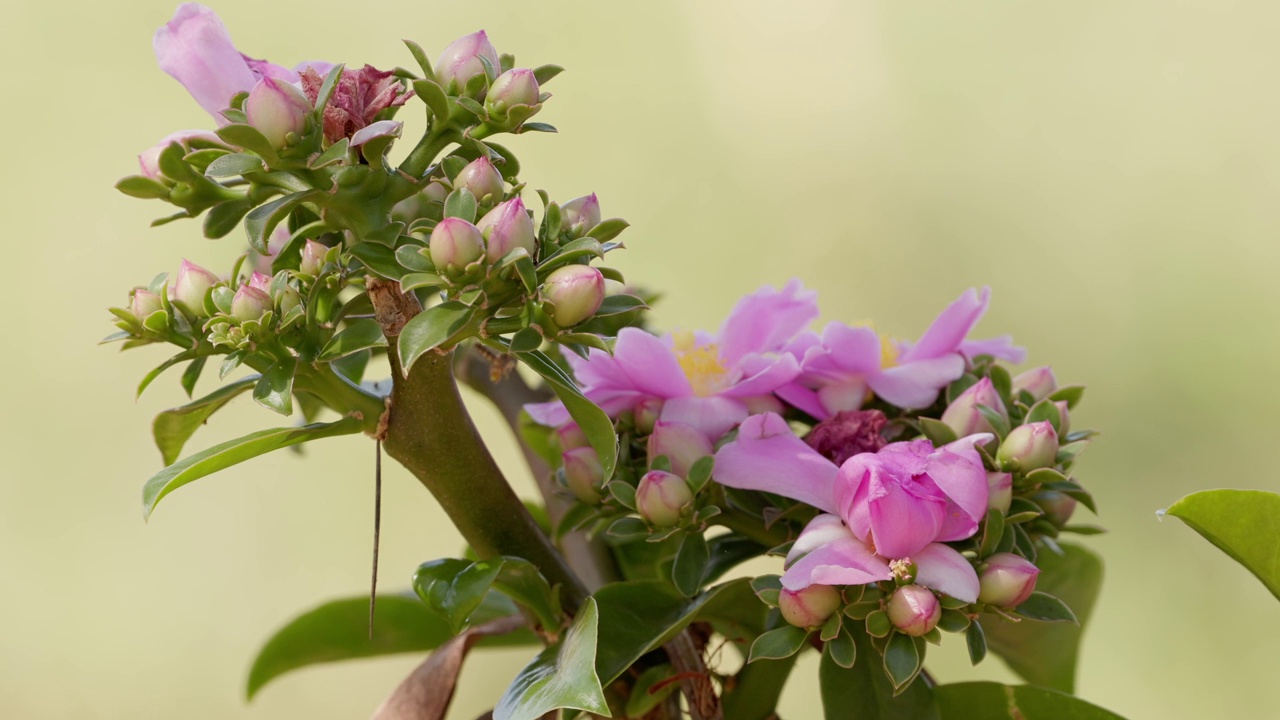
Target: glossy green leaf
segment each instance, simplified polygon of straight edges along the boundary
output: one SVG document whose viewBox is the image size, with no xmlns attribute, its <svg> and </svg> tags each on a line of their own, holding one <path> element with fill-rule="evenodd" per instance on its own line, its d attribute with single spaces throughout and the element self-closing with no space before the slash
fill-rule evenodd
<svg viewBox="0 0 1280 720">
<path fill-rule="evenodd" d="M 634 683 L 625 706 L 625 716 L 629 718 L 641 718 L 655 708 L 681 686 L 675 679 L 675 672 L 670 665 L 666 663 L 647 668 Z"/>
<path fill-rule="evenodd" d="M 257 403 L 284 416 L 292 415 L 292 391 L 294 378 L 297 370 L 297 357 L 290 356 L 276 362 L 262 374 L 254 388 L 253 397 Z"/>
<path fill-rule="evenodd" d="M 387 342 L 378 323 L 370 317 L 348 322 L 348 326 L 334 336 L 325 346 L 319 355 L 318 360 L 325 362 L 330 362 L 366 349 L 387 346 Z"/>
<path fill-rule="evenodd" d="M 320 169 L 339 162 L 346 159 L 349 147 L 349 139 L 344 137 L 333 144 L 322 153 L 309 163 L 312 169 Z"/>
<path fill-rule="evenodd" d="M 916 642 L 916 638 L 900 633 L 894 633 L 890 638 L 883 657 L 883 666 L 895 689 L 902 687 L 916 678 L 923 664 L 924 659 Z"/>
<path fill-rule="evenodd" d="M 249 212 L 245 219 L 245 226 L 250 246 L 262 254 L 267 254 L 269 238 L 276 226 L 286 218 L 291 211 L 303 203 L 318 198 L 326 193 L 314 190 L 310 190 L 287 195 L 260 206 Z"/>
<path fill-rule="evenodd" d="M 1015 610 L 1019 616 L 1041 622 L 1068 622 L 1078 625 L 1078 621 L 1071 609 L 1060 599 L 1047 593 L 1036 590 L 1028 599 L 1018 606 Z"/>
<path fill-rule="evenodd" d="M 685 597 L 692 597 L 697 594 L 705 577 L 709 556 L 708 542 L 701 533 L 694 532 L 685 535 L 676 554 L 672 568 L 672 579 L 675 586 Z"/>
<path fill-rule="evenodd" d="M 444 205 L 444 218 L 459 218 L 471 223 L 476 220 L 477 206 L 477 199 L 465 186 L 456 189 L 447 196 Z"/>
<path fill-rule="evenodd" d="M 1007 686 L 992 682 L 968 682 L 938 686 L 933 692 L 941 720 L 1124 720 L 1120 716 L 1071 695 L 1055 690 L 1026 685 L 1022 686 Z"/>
<path fill-rule="evenodd" d="M 617 462 L 618 444 L 612 421 L 599 406 L 587 399 L 578 389 L 572 379 L 541 351 L 518 353 L 519 358 L 531 369 L 544 379 L 562 402 L 573 419 L 585 433 L 590 444 L 597 454 L 602 465 L 604 478 L 612 477 Z"/>
<path fill-rule="evenodd" d="M 453 559 L 437 560 L 422 564 L 414 575 L 414 587 L 420 598 L 431 608 L 447 620 L 455 632 L 474 622 L 472 616 L 492 587 L 532 611 L 542 626 L 549 632 L 557 632 L 561 622 L 560 606 L 549 584 L 537 569 L 527 560 L 514 557 L 499 557 L 475 562 Z"/>
<path fill-rule="evenodd" d="M 406 373 L 422 355 L 437 348 L 447 348 L 461 339 L 468 329 L 476 313 L 474 307 L 458 301 L 448 301 L 428 308 L 411 319 L 402 330 L 398 340 L 398 351 L 401 364 Z"/>
<path fill-rule="evenodd" d="M 363 420 L 348 417 L 332 423 L 317 423 L 299 427 L 277 428 L 260 431 L 216 445 L 174 463 L 149 479 L 143 487 L 143 506 L 144 518 L 148 518 L 158 502 L 175 489 L 200 478 L 269 452 L 317 439 L 359 433 L 363 427 Z"/>
<path fill-rule="evenodd" d="M 366 268 L 375 274 L 391 280 L 398 280 L 407 274 L 407 270 L 399 263 L 394 251 L 388 246 L 378 242 L 369 241 L 357 243 L 348 251 L 363 263 Z"/>
<path fill-rule="evenodd" d="M 1280 495 L 1270 492 L 1247 490 L 1221 489 L 1198 492 L 1182 498 L 1167 510 L 1167 514 L 1178 518 L 1252 573 L 1280 600 Z"/>
<path fill-rule="evenodd" d="M 986 644 L 1015 672 L 1030 683 L 1067 692 L 1074 692 L 1078 652 L 1082 635 L 1100 591 L 1103 569 L 1101 560 L 1089 550 L 1069 543 L 1061 543 L 1062 557 L 1047 551 L 1040 556 L 1041 572 L 1037 579 L 1037 589 L 1062 599 L 1075 614 L 1079 624 L 1025 621 L 1014 623 L 992 615 L 983 615 L 981 632 L 985 630 Z"/>
<path fill-rule="evenodd" d="M 203 425 L 207 422 L 208 418 L 236 397 L 254 386 L 259 378 L 255 375 L 231 383 L 200 399 L 179 407 L 167 410 L 157 415 L 153 422 L 152 429 L 155 442 L 162 455 L 164 465 L 170 465 L 177 460 L 186 441 Z"/>
<path fill-rule="evenodd" d="M 136 397 L 140 397 L 149 385 L 162 373 L 175 365 L 185 361 L 194 359 L 197 356 L 195 350 L 188 350 L 173 356 L 149 372 L 140 382 L 136 392 Z"/>
<path fill-rule="evenodd" d="M 623 219 L 617 218 L 610 218 L 602 221 L 592 228 L 587 234 L 587 236 L 595 239 L 602 243 L 613 239 L 619 235 L 629 227 L 629 223 Z"/>
<path fill-rule="evenodd" d="M 318 92 L 314 105 L 317 111 L 322 115 L 324 110 L 335 91 L 345 70 L 345 64 L 337 64 L 328 72 Z"/>
<path fill-rule="evenodd" d="M 274 633 L 258 652 L 248 676 L 246 694 L 250 699 L 272 680 L 294 670 L 319 664 L 404 653 L 421 653 L 438 647 L 454 635 L 447 623 L 413 595 L 379 595 L 376 602 L 372 638 L 369 634 L 369 599 L 366 595 L 327 602 L 294 618 Z M 516 609 L 509 599 L 492 592 L 473 614 L 479 623 L 516 614 Z M 512 646 L 535 645 L 539 642 L 531 631 L 523 630 L 508 635 L 487 637 L 478 641 L 478 646 Z"/>
<path fill-rule="evenodd" d="M 766 659 L 777 660 L 788 658 L 799 652 L 805 645 L 810 633 L 804 629 L 787 624 L 759 635 L 752 643 L 748 657 L 748 663 Z"/>
<path fill-rule="evenodd" d="M 939 447 L 955 441 L 957 438 L 955 431 L 948 425 L 936 419 L 924 417 L 919 417 L 918 421 L 923 435 L 935 445 Z"/>
<path fill-rule="evenodd" d="M 160 199 L 169 198 L 170 189 L 159 181 L 143 176 L 130 176 L 124 178 L 116 183 L 116 189 L 129 196 L 142 199 Z"/>
<path fill-rule="evenodd" d="M 441 121 L 447 121 L 450 113 L 450 106 L 446 92 L 432 79 L 420 79 L 412 83 L 415 93 L 427 106 L 433 116 Z"/>
<path fill-rule="evenodd" d="M 536 720 L 551 711 L 562 708 L 576 709 L 607 716 L 610 712 L 595 668 L 599 615 L 594 599 L 587 598 L 562 642 L 548 647 L 520 672 L 505 692 L 493 711 L 493 720 Z"/>
<path fill-rule="evenodd" d="M 419 66 L 423 73 L 424 77 L 431 78 L 435 77 L 431 64 L 426 53 L 419 44 L 411 40 L 403 40 L 403 41 Z"/>
<path fill-rule="evenodd" d="M 895 697 L 894 688 L 880 663 L 880 656 L 865 633 L 854 628 L 853 633 L 858 661 L 850 668 L 842 668 L 825 652 L 820 662 L 819 677 L 825 720 L 939 720 L 939 715 L 931 691 L 919 676 Z"/>
<path fill-rule="evenodd" d="M 268 159 L 276 158 L 275 149 L 262 133 L 250 125 L 238 122 L 221 127 L 215 132 L 222 140 L 232 145 L 248 150 Z"/>
<path fill-rule="evenodd" d="M 260 172 L 266 169 L 263 160 L 255 155 L 244 153 L 231 153 L 219 156 L 208 165 L 205 170 L 205 175 L 214 178 L 221 178 L 239 176 L 249 173 Z"/>
<path fill-rule="evenodd" d="M 564 70 L 561 66 L 546 64 L 533 69 L 534 76 L 540 86 L 545 84 Z"/>
</svg>

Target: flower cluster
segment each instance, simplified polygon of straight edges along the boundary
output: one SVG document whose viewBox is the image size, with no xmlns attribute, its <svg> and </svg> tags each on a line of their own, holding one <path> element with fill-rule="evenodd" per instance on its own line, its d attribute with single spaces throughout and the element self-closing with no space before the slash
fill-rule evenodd
<svg viewBox="0 0 1280 720">
<path fill-rule="evenodd" d="M 1069 408 L 1080 398 L 1081 388 L 1059 388 L 1050 368 L 1036 368 L 1013 377 L 1001 362 L 1021 362 L 1026 354 L 1006 337 L 976 341 L 967 337 L 987 309 L 989 290 L 969 290 L 947 307 L 916 343 L 893 340 L 868 327 L 831 322 L 819 334 L 805 329 L 819 314 L 815 296 L 794 281 L 782 289 L 764 288 L 739 302 L 717 333 L 680 332 L 657 336 L 636 328 L 622 329 L 612 351 L 565 357 L 585 395 L 613 417 L 632 459 L 609 478 L 561 402 L 526 406 L 533 420 L 556 429 L 563 483 L 586 508 L 571 517 L 575 527 L 601 531 L 619 543 L 643 538 L 651 542 L 720 524 L 785 554 L 784 573 L 755 580 L 757 594 L 794 627 L 818 631 L 838 648 L 841 623 L 861 622 L 883 652 L 894 634 L 937 641 L 940 629 L 964 631 L 986 613 L 1017 620 L 1019 607 L 1035 594 L 1037 552 L 1057 550 L 1055 539 L 1062 530 L 1093 531 L 1066 525 L 1079 500 L 1092 505 L 1088 492 L 1068 477 L 1070 465 L 1092 433 L 1069 433 Z M 1042 593 L 1037 605 L 1057 602 Z"/>
</svg>

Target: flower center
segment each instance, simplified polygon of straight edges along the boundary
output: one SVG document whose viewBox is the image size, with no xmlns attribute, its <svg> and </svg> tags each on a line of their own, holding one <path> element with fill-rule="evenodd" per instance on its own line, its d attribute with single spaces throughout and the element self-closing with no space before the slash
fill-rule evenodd
<svg viewBox="0 0 1280 720">
<path fill-rule="evenodd" d="M 687 330 L 673 333 L 673 348 L 677 355 L 678 363 L 689 381 L 695 395 L 702 397 L 714 395 L 728 388 L 733 383 L 729 369 L 724 366 L 719 357 L 717 344 L 711 343 L 699 346 L 695 335 Z"/>
<path fill-rule="evenodd" d="M 881 354 L 881 369 L 887 369 L 896 366 L 898 363 L 899 352 L 896 344 L 891 337 L 885 334 L 880 334 Z"/>
</svg>

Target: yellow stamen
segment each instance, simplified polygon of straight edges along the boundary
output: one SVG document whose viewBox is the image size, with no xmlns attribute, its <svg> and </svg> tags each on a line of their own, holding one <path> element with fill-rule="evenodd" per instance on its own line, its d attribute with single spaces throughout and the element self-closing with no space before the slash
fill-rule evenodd
<svg viewBox="0 0 1280 720">
<path fill-rule="evenodd" d="M 729 371 L 720 360 L 717 347 L 714 343 L 698 346 L 696 336 L 690 331 L 679 331 L 672 334 L 673 348 L 676 352 L 679 365 L 688 379 L 695 395 L 702 397 L 713 395 L 727 388 L 730 384 Z"/>
</svg>

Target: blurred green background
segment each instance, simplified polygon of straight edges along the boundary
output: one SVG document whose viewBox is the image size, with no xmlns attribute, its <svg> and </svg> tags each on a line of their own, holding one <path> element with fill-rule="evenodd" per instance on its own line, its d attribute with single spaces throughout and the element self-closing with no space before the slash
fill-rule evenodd
<svg viewBox="0 0 1280 720">
<path fill-rule="evenodd" d="M 715 327 L 740 294 L 796 276 L 819 291 L 826 319 L 875 319 L 882 331 L 913 338 L 964 287 L 991 284 L 995 300 L 977 335 L 1012 333 L 1065 381 L 1091 387 L 1072 424 L 1106 432 L 1078 467 L 1112 532 L 1088 542 L 1105 555 L 1109 579 L 1085 643 L 1079 693 L 1132 718 L 1280 717 L 1275 641 L 1280 635 L 1280 607 L 1259 583 L 1174 519 L 1160 524 L 1154 512 L 1194 489 L 1229 486 L 1280 491 L 1274 471 L 1280 314 L 1277 194 L 1280 189 L 1279 5 L 1265 2 L 1101 0 L 1069 3 L 957 2 L 538 2 L 223 2 L 215 3 L 241 50 L 288 65 L 315 57 L 387 67 L 412 63 L 398 39 L 416 38 L 434 58 L 449 40 L 480 27 L 523 64 L 564 64 L 544 114 L 563 134 L 514 139 L 529 183 L 563 199 L 596 190 L 607 213 L 633 222 L 617 266 L 667 295 L 654 314 L 660 326 Z M 0 716 L 11 718 L 346 718 L 366 716 L 419 658 L 409 657 L 315 668 L 281 679 L 246 706 L 242 687 L 251 656 L 276 625 L 320 600 L 365 590 L 371 530 L 373 447 L 361 437 L 316 443 L 305 461 L 281 452 L 181 490 L 145 525 L 139 510 L 139 487 L 160 464 L 148 433 L 152 415 L 183 400 L 174 374 L 134 403 L 134 384 L 164 353 L 150 348 L 124 355 L 93 344 L 112 329 L 105 308 L 184 257 L 225 272 L 242 240 L 203 241 L 194 222 L 147 229 L 166 207 L 116 194 L 113 181 L 136 170 L 133 156 L 173 130 L 212 122 L 152 60 L 151 33 L 173 13 L 171 0 L 20 2 L 7 5 L 0 26 L 5 154 L 0 176 L 11 282 L 0 387 Z M 383 586 L 404 586 L 419 561 L 458 553 L 461 540 L 422 488 L 397 467 L 386 478 L 382 552 Z M 530 652 L 477 652 L 463 678 L 454 717 L 471 718 L 489 705 Z M 931 664 L 940 679 L 1010 678 L 996 658 L 970 669 L 960 642 L 947 642 Z M 216 417 L 194 447 L 277 422 L 245 402 Z M 784 698 L 784 718 L 816 718 L 816 678 L 811 657 Z M 476 412 L 524 494 L 532 489 L 495 416 L 479 405 Z M 420 128 L 418 106 L 401 115 Z"/>
</svg>

